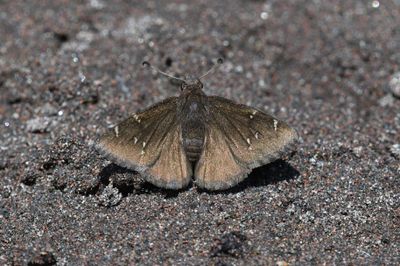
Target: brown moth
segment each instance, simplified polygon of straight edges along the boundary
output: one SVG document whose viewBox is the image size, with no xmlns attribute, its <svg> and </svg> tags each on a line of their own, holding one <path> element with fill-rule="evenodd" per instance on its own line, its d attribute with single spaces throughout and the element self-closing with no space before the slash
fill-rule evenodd
<svg viewBox="0 0 400 266">
<path fill-rule="evenodd" d="M 101 137 L 98 144 L 99 148 L 118 164 L 125 167 L 139 172 L 145 180 L 161 188 L 174 189 L 180 189 L 186 187 L 194 177 L 196 185 L 202 188 L 210 190 L 219 190 L 231 188 L 246 178 L 252 169 L 271 162 L 277 159 L 288 145 L 294 142 L 297 137 L 296 131 L 280 120 L 255 108 L 240 104 L 218 96 L 208 96 L 202 91 L 203 85 L 199 80 L 207 75 L 211 70 L 192 83 L 182 80 L 181 93 L 179 97 L 171 97 L 129 117 L 120 123 Z M 144 65 L 152 67 L 149 63 L 145 62 Z M 173 78 L 167 74 L 156 69 L 163 74 Z M 217 62 L 222 64 L 222 59 Z"/>
</svg>

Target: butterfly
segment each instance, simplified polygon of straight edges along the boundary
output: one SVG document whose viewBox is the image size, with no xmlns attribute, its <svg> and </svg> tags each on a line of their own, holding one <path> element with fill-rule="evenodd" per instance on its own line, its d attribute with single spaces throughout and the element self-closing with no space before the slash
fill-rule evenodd
<svg viewBox="0 0 400 266">
<path fill-rule="evenodd" d="M 192 83 L 181 79 L 182 83 L 180 96 L 170 97 L 142 111 L 132 115 L 101 136 L 98 142 L 99 149 L 118 165 L 137 171 L 147 181 L 158 187 L 169 189 L 181 189 L 189 185 L 193 177 L 196 185 L 201 188 L 209 190 L 221 190 L 231 188 L 246 178 L 253 169 L 278 159 L 284 150 L 297 139 L 297 132 L 284 122 L 255 108 L 237 103 L 222 97 L 206 95 L 203 91 L 203 85 L 200 79 L 207 75 L 212 69 Z M 178 79 L 153 67 L 148 62 L 143 63 L 148 66 L 169 77 Z"/>
</svg>

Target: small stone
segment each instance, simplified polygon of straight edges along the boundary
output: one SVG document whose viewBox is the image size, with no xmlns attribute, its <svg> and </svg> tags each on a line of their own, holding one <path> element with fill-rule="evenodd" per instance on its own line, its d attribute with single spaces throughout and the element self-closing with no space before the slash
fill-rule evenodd
<svg viewBox="0 0 400 266">
<path fill-rule="evenodd" d="M 0 207 L 0 219 L 8 219 L 10 217 L 10 213 L 7 209 Z"/>
<path fill-rule="evenodd" d="M 390 149 L 391 153 L 396 156 L 399 157 L 400 157 L 400 144 L 395 144 L 391 146 Z"/>
<path fill-rule="evenodd" d="M 244 69 L 243 66 L 239 65 L 235 67 L 235 71 L 238 73 L 242 73 Z"/>
<path fill-rule="evenodd" d="M 389 86 L 392 93 L 394 97 L 400 98 L 400 72 L 396 72 L 392 77 L 389 83 Z"/>
<path fill-rule="evenodd" d="M 269 15 L 268 12 L 262 12 L 260 15 L 260 16 L 262 20 L 266 20 L 267 19 Z"/>
<path fill-rule="evenodd" d="M 32 258 L 28 263 L 27 265 L 29 266 L 40 265 L 56 265 L 57 261 L 55 257 L 52 253 L 48 252 L 40 252 L 39 254 L 35 254 Z"/>
<path fill-rule="evenodd" d="M 57 115 L 57 111 L 58 111 L 54 106 L 49 103 L 45 103 L 45 104 L 35 109 L 35 113 L 36 112 L 42 115 L 50 116 Z"/>
<path fill-rule="evenodd" d="M 21 182 L 26 185 L 28 186 L 32 186 L 35 185 L 37 180 L 39 176 L 37 173 L 32 172 L 28 172 L 27 174 L 22 177 Z"/>
<path fill-rule="evenodd" d="M 311 164 L 315 166 L 318 165 L 317 155 L 314 155 L 313 157 L 309 159 L 309 161 Z"/>
<path fill-rule="evenodd" d="M 375 0 L 373 1 L 372 2 L 372 7 L 375 8 L 379 8 L 380 4 L 379 1 Z"/>
<path fill-rule="evenodd" d="M 122 198 L 122 195 L 117 188 L 113 187 L 113 183 L 111 182 L 110 182 L 99 197 L 99 204 L 106 207 L 110 207 L 118 205 Z"/>
<path fill-rule="evenodd" d="M 392 94 L 388 94 L 386 95 L 380 99 L 379 100 L 379 105 L 383 107 L 389 106 L 393 106 L 394 102 L 394 96 L 393 98 Z"/>
<path fill-rule="evenodd" d="M 36 117 L 38 118 L 34 118 L 27 121 L 27 131 L 33 133 L 43 133 L 48 132 L 48 128 L 51 122 L 51 120 L 47 117 Z"/>
<path fill-rule="evenodd" d="M 97 9 L 103 9 L 105 7 L 105 3 L 103 1 L 99 0 L 90 0 L 89 3 L 92 8 Z"/>
<path fill-rule="evenodd" d="M 277 266 L 287 266 L 290 264 L 288 262 L 284 261 L 278 261 L 277 264 Z"/>
<path fill-rule="evenodd" d="M 8 163 L 7 159 L 5 157 L 1 157 L 3 158 L 0 158 L 0 170 L 2 170 L 6 169 L 6 168 L 8 164 Z"/>
<path fill-rule="evenodd" d="M 363 152 L 363 146 L 359 146 L 354 148 L 353 149 L 354 154 L 358 157 L 361 157 Z"/>
<path fill-rule="evenodd" d="M 247 238 L 242 234 L 238 232 L 232 232 L 224 234 L 219 240 L 218 238 L 216 245 L 214 245 L 211 251 L 211 257 L 214 257 L 222 255 L 228 255 L 234 257 L 241 257 L 243 252 L 243 247 L 245 242 Z"/>
</svg>

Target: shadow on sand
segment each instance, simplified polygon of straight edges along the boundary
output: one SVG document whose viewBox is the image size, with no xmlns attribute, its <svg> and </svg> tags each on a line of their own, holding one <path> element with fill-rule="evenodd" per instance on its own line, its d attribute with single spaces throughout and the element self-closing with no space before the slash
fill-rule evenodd
<svg viewBox="0 0 400 266">
<path fill-rule="evenodd" d="M 246 179 L 234 187 L 226 190 L 216 191 L 207 191 L 208 192 L 213 194 L 217 194 L 224 193 L 224 194 L 240 192 L 248 188 L 253 187 L 260 187 L 265 186 L 283 181 L 288 181 L 294 179 L 301 174 L 293 167 L 288 163 L 281 159 L 279 159 L 273 162 L 254 169 L 253 170 Z M 207 190 L 198 189 L 199 192 L 206 192 Z"/>
<path fill-rule="evenodd" d="M 278 160 L 263 166 L 254 169 L 245 180 L 234 187 L 230 189 L 218 191 L 210 191 L 202 189 L 197 189 L 198 192 L 203 193 L 217 194 L 224 193 L 235 193 L 240 192 L 250 187 L 261 187 L 287 180 L 291 180 L 297 177 L 300 173 L 288 163 L 284 160 L 278 159 Z M 121 181 L 120 178 L 115 178 L 116 180 L 113 180 L 114 184 L 124 196 L 132 193 L 137 194 L 141 194 L 162 193 L 167 198 L 172 198 L 178 196 L 180 192 L 185 191 L 190 188 L 193 184 L 181 190 L 171 190 L 158 188 L 147 182 L 144 182 L 137 180 L 140 175 L 136 172 L 119 166 L 112 163 L 102 169 L 99 175 L 101 182 L 106 185 L 110 182 L 110 178 L 115 175 L 121 175 Z"/>
</svg>

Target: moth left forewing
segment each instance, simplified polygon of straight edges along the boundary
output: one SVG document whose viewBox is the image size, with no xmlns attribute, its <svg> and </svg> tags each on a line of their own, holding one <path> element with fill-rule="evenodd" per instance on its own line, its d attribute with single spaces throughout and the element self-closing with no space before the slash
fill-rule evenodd
<svg viewBox="0 0 400 266">
<path fill-rule="evenodd" d="M 243 180 L 251 171 L 254 168 L 270 162 L 278 158 L 281 153 L 296 137 L 295 131 L 282 121 L 251 107 L 237 104 L 224 98 L 216 97 L 209 97 L 209 116 L 207 119 L 207 128 L 202 152 L 196 166 L 194 175 L 198 186 L 211 190 L 217 190 L 230 188 Z"/>
<path fill-rule="evenodd" d="M 245 105 L 237 104 L 224 98 L 218 97 L 210 97 L 210 102 L 215 114 L 219 116 L 219 120 L 224 121 L 221 125 L 231 141 L 233 153 L 238 161 L 246 165 L 251 168 L 254 168 L 270 162 L 278 158 L 287 147 L 297 139 L 297 134 L 295 130 L 282 121 L 257 109 Z"/>
</svg>

